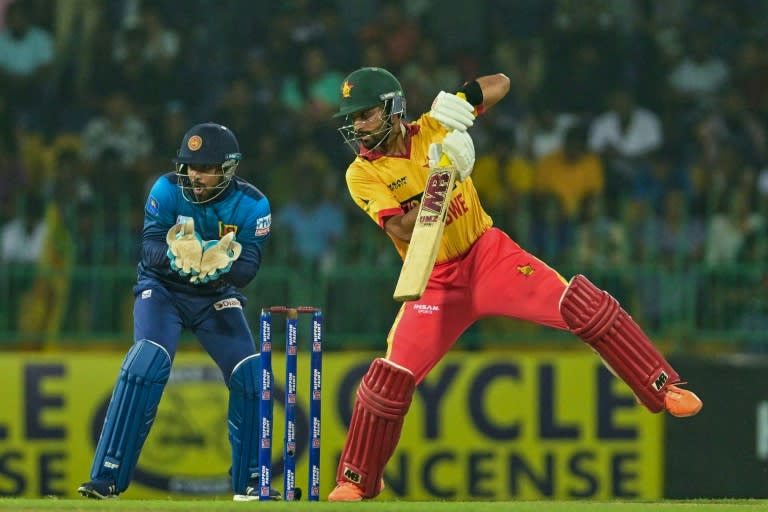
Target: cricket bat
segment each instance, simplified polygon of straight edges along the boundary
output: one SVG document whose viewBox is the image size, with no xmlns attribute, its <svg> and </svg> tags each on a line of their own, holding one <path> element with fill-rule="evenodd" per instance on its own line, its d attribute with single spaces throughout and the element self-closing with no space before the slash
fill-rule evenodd
<svg viewBox="0 0 768 512">
<path fill-rule="evenodd" d="M 436 145 L 441 156 L 437 167 L 431 167 L 429 173 L 409 245 L 393 295 L 394 300 L 401 302 L 405 301 L 418 300 L 424 292 L 435 262 L 445 226 L 446 217 L 457 172 L 448 158 L 442 151 L 442 145 Z"/>
</svg>

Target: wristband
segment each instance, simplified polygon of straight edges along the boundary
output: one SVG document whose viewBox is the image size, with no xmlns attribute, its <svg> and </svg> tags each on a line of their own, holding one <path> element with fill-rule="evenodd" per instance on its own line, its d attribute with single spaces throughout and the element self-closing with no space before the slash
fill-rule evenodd
<svg viewBox="0 0 768 512">
<path fill-rule="evenodd" d="M 482 105 L 484 100 L 482 88 L 476 80 L 469 81 L 471 82 L 466 82 L 462 87 L 459 92 L 464 93 L 466 99 L 472 106 L 478 107 Z"/>
</svg>

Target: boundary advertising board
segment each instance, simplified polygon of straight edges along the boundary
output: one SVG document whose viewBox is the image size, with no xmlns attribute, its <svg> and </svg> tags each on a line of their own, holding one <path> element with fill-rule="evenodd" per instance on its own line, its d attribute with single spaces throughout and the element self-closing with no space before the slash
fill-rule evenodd
<svg viewBox="0 0 768 512">
<path fill-rule="evenodd" d="M 663 416 L 654 415 L 637 405 L 630 390 L 610 374 L 592 353 L 555 355 L 457 351 L 450 354 L 419 387 L 404 427 L 401 443 L 387 467 L 384 499 L 427 500 L 592 499 L 656 499 L 661 497 L 663 477 Z M 4 395 L 0 412 L 0 496 L 75 496 L 78 484 L 88 479 L 95 444 L 122 356 L 78 353 L 50 355 L 5 353 L 0 360 L 0 382 Z M 179 353 L 174 368 L 126 498 L 225 496 L 230 493 L 226 477 L 230 455 L 226 429 L 227 391 L 217 370 L 203 353 Z M 376 353 L 326 353 L 324 364 L 322 438 L 322 499 L 332 487 L 357 384 Z M 299 440 L 305 439 L 308 359 L 299 357 Z M 282 445 L 282 359 L 276 355 L 274 365 L 276 370 L 275 445 Z M 297 455 L 297 485 L 306 488 L 306 452 L 302 442 Z M 280 449 L 274 449 L 274 485 L 281 488 Z"/>
</svg>

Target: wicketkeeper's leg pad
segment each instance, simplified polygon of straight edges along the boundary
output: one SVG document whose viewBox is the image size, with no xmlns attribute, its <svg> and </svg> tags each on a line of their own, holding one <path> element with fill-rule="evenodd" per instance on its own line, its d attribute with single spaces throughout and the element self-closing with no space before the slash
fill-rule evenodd
<svg viewBox="0 0 768 512">
<path fill-rule="evenodd" d="M 232 454 L 232 487 L 235 494 L 245 494 L 250 481 L 259 475 L 259 443 L 261 426 L 259 422 L 259 396 L 261 392 L 261 376 L 259 355 L 257 354 L 245 358 L 236 365 L 232 372 L 229 383 L 228 422 L 228 431 Z"/>
<path fill-rule="evenodd" d="M 383 358 L 377 358 L 372 362 L 359 387 L 348 434 L 337 472 L 337 483 L 350 482 L 362 489 L 364 498 L 373 498 L 380 493 L 380 482 L 386 464 L 393 453 L 399 440 L 405 416 L 408 411 L 415 389 L 415 381 L 413 373 L 409 370 Z"/>
<path fill-rule="evenodd" d="M 107 411 L 102 431 L 97 446 L 91 473 L 91 480 L 114 478 L 117 494 L 126 490 L 139 457 L 140 452 L 154 420 L 161 397 L 170 374 L 171 366 L 171 359 L 165 348 L 149 340 L 139 340 L 131 348 L 125 356 Z"/>
<path fill-rule="evenodd" d="M 680 382 L 679 376 L 627 312 L 619 305 L 618 301 L 607 292 L 598 288 L 582 275 L 577 275 L 571 279 L 560 301 L 560 311 L 564 320 L 572 332 L 592 347 L 615 374 L 630 386 L 640 401 L 652 412 L 661 412 L 664 408 L 664 399 L 667 385 Z"/>
</svg>

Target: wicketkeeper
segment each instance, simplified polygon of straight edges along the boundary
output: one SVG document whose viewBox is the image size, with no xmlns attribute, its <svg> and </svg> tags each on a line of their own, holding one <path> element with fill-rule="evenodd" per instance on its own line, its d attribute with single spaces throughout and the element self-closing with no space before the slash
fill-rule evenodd
<svg viewBox="0 0 768 512">
<path fill-rule="evenodd" d="M 270 233 L 271 212 L 267 197 L 254 186 L 235 175 L 242 157 L 236 137 L 227 127 L 213 122 L 193 126 L 184 136 L 175 160 L 176 170 L 162 176 L 154 183 L 144 207 L 144 224 L 137 283 L 134 288 L 134 343 L 122 363 L 96 450 L 89 480 L 77 489 L 83 496 L 100 499 L 116 497 L 127 489 L 168 379 L 182 329 L 191 330 L 220 369 L 229 390 L 228 425 L 232 454 L 231 478 L 235 501 L 258 500 L 258 396 L 260 388 L 259 357 L 243 311 L 246 299 L 236 290 L 247 285 L 255 276 L 260 266 L 263 245 Z M 279 499 L 279 494 L 274 490 L 271 497 Z"/>
</svg>

